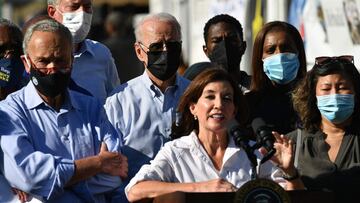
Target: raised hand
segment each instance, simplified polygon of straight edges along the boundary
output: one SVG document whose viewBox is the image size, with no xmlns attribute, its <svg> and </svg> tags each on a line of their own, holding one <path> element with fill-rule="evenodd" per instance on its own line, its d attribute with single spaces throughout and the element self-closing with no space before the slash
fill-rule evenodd
<svg viewBox="0 0 360 203">
<path fill-rule="evenodd" d="M 287 177 L 286 190 L 302 189 L 306 189 L 301 179 L 297 170 L 294 165 L 294 155 L 293 151 L 294 149 L 292 140 L 283 135 L 281 135 L 277 132 L 273 132 L 274 138 L 275 136 L 276 141 L 274 144 L 274 148 L 276 149 L 276 153 L 275 154 L 271 159 L 284 173 L 284 174 L 283 178 Z"/>
<path fill-rule="evenodd" d="M 293 146 L 291 139 L 287 138 L 287 137 L 276 132 L 273 132 L 274 138 L 275 136 L 276 141 L 274 144 L 274 148 L 276 149 L 276 153 L 275 154 L 271 159 L 271 161 L 285 172 L 288 173 L 292 173 L 295 169 L 294 165 Z M 259 151 L 264 154 L 266 152 L 263 148 Z"/>
</svg>

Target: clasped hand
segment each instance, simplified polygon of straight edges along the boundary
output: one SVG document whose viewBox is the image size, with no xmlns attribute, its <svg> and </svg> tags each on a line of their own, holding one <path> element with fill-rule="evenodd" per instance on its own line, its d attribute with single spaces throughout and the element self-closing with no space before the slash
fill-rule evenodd
<svg viewBox="0 0 360 203">
<path fill-rule="evenodd" d="M 101 165 L 101 172 L 109 174 L 113 176 L 119 176 L 123 179 L 127 178 L 128 172 L 128 164 L 127 157 L 119 153 L 115 152 L 109 152 L 105 143 L 102 143 L 101 147 L 100 152 L 98 155 Z"/>
</svg>

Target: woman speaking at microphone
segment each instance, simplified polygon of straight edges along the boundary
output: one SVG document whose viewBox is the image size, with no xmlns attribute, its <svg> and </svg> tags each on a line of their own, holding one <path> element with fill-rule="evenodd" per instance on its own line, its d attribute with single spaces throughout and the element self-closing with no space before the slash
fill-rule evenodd
<svg viewBox="0 0 360 203">
<path fill-rule="evenodd" d="M 179 191 L 184 192 L 228 192 L 235 191 L 251 179 L 251 165 L 244 150 L 237 147 L 227 131 L 228 124 L 235 118 L 243 125 L 247 118 L 246 103 L 242 94 L 237 85 L 226 71 L 219 69 L 209 69 L 198 75 L 192 82 L 180 100 L 178 110 L 182 115 L 173 129 L 173 134 L 179 138 L 165 144 L 152 162 L 148 165 L 144 165 L 127 186 L 125 191 L 129 201 L 135 201 L 146 198 L 153 198 L 165 194 Z M 277 165 L 282 165 L 281 170 L 269 161 L 261 165 L 258 169 L 260 178 L 267 178 L 279 183 L 287 189 L 301 188 L 302 184 L 299 178 L 289 181 L 282 178 L 283 173 L 292 174 L 296 171 L 292 163 L 293 159 L 291 154 L 292 146 L 287 144 L 287 138 L 279 137 L 283 144 L 276 144 L 277 150 L 282 151 L 274 159 Z M 255 151 L 259 163 L 261 158 L 260 152 Z"/>
</svg>

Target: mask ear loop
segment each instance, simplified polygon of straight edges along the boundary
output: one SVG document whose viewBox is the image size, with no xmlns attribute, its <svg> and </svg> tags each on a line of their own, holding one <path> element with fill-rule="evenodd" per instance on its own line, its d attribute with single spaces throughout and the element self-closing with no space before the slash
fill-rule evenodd
<svg viewBox="0 0 360 203">
<path fill-rule="evenodd" d="M 60 10 L 58 6 L 55 6 L 57 12 L 58 12 L 63 16 L 64 16 L 63 12 Z"/>
<path fill-rule="evenodd" d="M 28 56 L 29 55 L 25 54 L 25 60 L 29 68 L 31 68 L 31 64 L 29 58 L 28 60 Z"/>
</svg>

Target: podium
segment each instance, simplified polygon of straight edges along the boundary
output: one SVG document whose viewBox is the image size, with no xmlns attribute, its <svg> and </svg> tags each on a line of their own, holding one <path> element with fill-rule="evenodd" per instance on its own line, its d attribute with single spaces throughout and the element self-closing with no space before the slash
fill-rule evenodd
<svg viewBox="0 0 360 203">
<path fill-rule="evenodd" d="M 234 199 L 236 194 L 235 192 L 223 193 L 190 193 L 176 192 L 172 193 L 153 198 L 155 199 L 151 202 L 158 203 L 203 203 L 201 202 L 208 203 L 234 203 Z M 287 192 L 290 197 L 292 203 L 334 203 L 334 194 L 331 192 L 316 191 L 298 190 L 288 191 Z M 150 202 L 152 201 L 147 201 Z"/>
</svg>

